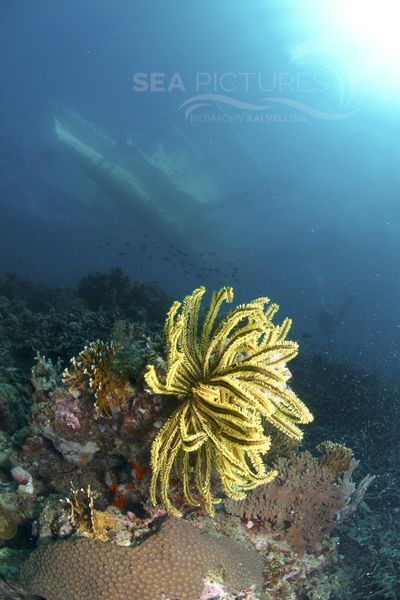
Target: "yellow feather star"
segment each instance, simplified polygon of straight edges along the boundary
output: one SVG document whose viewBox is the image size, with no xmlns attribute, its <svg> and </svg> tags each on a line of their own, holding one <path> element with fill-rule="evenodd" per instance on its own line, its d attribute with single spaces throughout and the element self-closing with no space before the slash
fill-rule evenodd
<svg viewBox="0 0 400 600">
<path fill-rule="evenodd" d="M 285 340 L 292 322 L 286 318 L 281 325 L 274 325 L 271 321 L 279 306 L 273 304 L 264 309 L 270 299 L 262 297 L 232 309 L 217 325 L 216 321 L 222 303 L 233 301 L 233 289 L 227 286 L 213 293 L 210 305 L 203 321 L 199 322 L 200 304 L 206 288 L 201 287 L 185 297 L 180 313 L 181 303 L 175 300 L 168 312 L 165 325 L 165 335 L 167 350 L 167 367 L 164 381 L 160 380 L 153 365 L 148 365 L 145 377 L 146 382 L 155 393 L 178 396 L 181 403 L 161 429 L 153 443 L 151 454 L 152 476 L 150 487 L 151 502 L 156 505 L 158 485 L 163 504 L 170 513 L 180 517 L 180 512 L 173 506 L 168 496 L 170 478 L 173 468 L 182 482 L 184 495 L 189 504 L 198 505 L 191 490 L 193 482 L 202 497 L 209 513 L 214 515 L 214 505 L 221 501 L 211 495 L 211 480 L 213 469 L 217 471 L 226 494 L 233 499 L 243 499 L 248 491 L 273 479 L 277 473 L 271 470 L 266 472 L 262 457 L 270 448 L 270 439 L 264 432 L 262 418 L 289 437 L 300 441 L 302 433 L 297 425 L 312 421 L 313 417 L 307 408 L 287 386 L 290 374 L 285 364 L 296 356 L 298 349 L 296 342 Z"/>
</svg>

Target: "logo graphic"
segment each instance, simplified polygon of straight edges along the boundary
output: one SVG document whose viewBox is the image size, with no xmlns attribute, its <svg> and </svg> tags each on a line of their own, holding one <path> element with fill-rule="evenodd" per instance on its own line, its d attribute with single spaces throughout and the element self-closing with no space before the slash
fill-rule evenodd
<svg viewBox="0 0 400 600">
<path fill-rule="evenodd" d="M 272 97 L 263 98 L 259 104 L 246 102 L 227 96 L 216 94 L 202 94 L 193 96 L 181 104 L 178 110 L 184 110 L 187 121 L 191 116 L 193 112 L 205 107 L 210 108 L 214 107 L 220 110 L 222 106 L 228 106 L 242 111 L 259 112 L 264 112 L 283 107 L 296 111 L 300 114 L 308 116 L 316 119 L 329 120 L 342 120 L 350 117 L 360 110 L 358 106 L 347 112 L 328 112 L 319 110 L 302 102 L 293 99 L 282 97 Z"/>
<path fill-rule="evenodd" d="M 293 64 L 293 71 L 274 72 L 267 75 L 259 72 L 228 72 L 216 73 L 198 72 L 189 78 L 180 73 L 134 73 L 132 91 L 139 93 L 166 93 L 181 97 L 176 109 L 184 116 L 186 121 L 201 123 L 228 123 L 232 122 L 257 123 L 300 123 L 312 120 L 335 121 L 344 121 L 359 112 L 366 96 L 365 92 L 355 88 L 354 83 L 342 74 L 338 75 L 332 66 L 309 62 L 304 62 L 300 65 Z"/>
</svg>

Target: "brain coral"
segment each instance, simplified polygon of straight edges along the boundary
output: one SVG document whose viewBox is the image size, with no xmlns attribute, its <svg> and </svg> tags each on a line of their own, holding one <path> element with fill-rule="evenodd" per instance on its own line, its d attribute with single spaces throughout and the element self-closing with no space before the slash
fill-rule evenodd
<svg viewBox="0 0 400 600">
<path fill-rule="evenodd" d="M 173 600 L 197 600 L 202 592 L 204 579 L 210 574 L 222 574 L 229 590 L 234 591 L 243 589 L 252 585 L 261 586 L 262 560 L 256 553 L 242 547 L 236 542 L 226 537 L 218 537 L 195 530 L 189 522 L 169 517 L 158 532 L 134 549 L 83 539 L 70 542 L 64 541 L 41 547 L 34 551 L 22 568 L 21 581 L 28 592 L 49 600 L 133 600 L 159 600 L 166 598 Z"/>
</svg>

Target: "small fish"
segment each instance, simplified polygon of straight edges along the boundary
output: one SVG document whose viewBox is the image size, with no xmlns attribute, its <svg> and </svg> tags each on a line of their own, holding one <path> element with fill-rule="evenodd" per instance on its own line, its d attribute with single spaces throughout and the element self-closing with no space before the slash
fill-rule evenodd
<svg viewBox="0 0 400 600">
<path fill-rule="evenodd" d="M 126 256 L 126 252 L 117 252 L 117 255 L 120 256 Z"/>
</svg>

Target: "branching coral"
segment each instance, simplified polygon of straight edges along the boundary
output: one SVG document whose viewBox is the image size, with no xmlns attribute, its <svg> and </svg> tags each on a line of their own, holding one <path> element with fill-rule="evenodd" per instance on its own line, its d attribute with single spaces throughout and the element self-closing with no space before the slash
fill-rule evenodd
<svg viewBox="0 0 400 600">
<path fill-rule="evenodd" d="M 243 499 L 248 491 L 275 478 L 276 470 L 265 471 L 262 458 L 270 446 L 270 440 L 263 430 L 262 418 L 290 438 L 300 440 L 303 434 L 297 425 L 311 421 L 313 416 L 286 384 L 290 374 L 285 364 L 297 355 L 297 344 L 286 339 L 292 321 L 285 319 L 281 325 L 274 325 L 271 321 L 279 306 L 273 304 L 264 309 L 269 300 L 264 297 L 236 307 L 217 324 L 217 317 L 223 301 L 233 302 L 233 289 L 228 287 L 213 293 L 210 305 L 202 323 L 199 322 L 200 307 L 205 288 L 201 287 L 185 298 L 180 312 L 181 303 L 177 301 L 172 304 L 165 323 L 165 334 L 167 349 L 167 365 L 165 379 L 161 381 L 152 365 L 148 365 L 145 380 L 155 393 L 177 396 L 181 403 L 159 432 L 153 444 L 151 453 L 152 477 L 150 488 L 151 501 L 155 504 L 158 481 L 162 501 L 167 510 L 176 515 L 180 514 L 168 498 L 169 480 L 174 467 L 182 482 L 185 498 L 191 504 L 197 504 L 190 489 L 194 482 L 210 514 L 214 513 L 214 504 L 219 501 L 211 494 L 211 480 L 213 469 L 217 470 L 226 494 L 233 499 Z"/>
<path fill-rule="evenodd" d="M 111 416 L 111 409 L 114 407 L 119 408 L 123 403 L 127 395 L 127 388 L 128 380 L 115 369 L 114 362 L 116 352 L 116 348 L 113 342 L 107 343 L 98 340 L 91 343 L 82 350 L 77 357 L 71 359 L 72 370 L 65 369 L 63 376 L 63 381 L 71 392 L 78 390 L 82 391 L 88 388 L 93 390 L 96 400 L 95 407 L 97 416 Z"/>
</svg>

